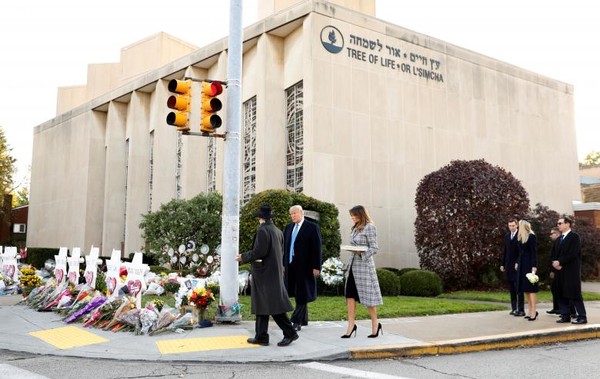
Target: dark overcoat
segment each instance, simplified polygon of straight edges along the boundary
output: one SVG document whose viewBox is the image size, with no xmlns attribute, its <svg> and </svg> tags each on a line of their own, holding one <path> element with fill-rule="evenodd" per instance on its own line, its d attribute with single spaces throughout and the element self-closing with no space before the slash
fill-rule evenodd
<svg viewBox="0 0 600 379">
<path fill-rule="evenodd" d="M 242 254 L 242 263 L 252 263 L 251 313 L 257 315 L 276 315 L 285 313 L 293 309 L 283 282 L 283 267 L 282 263 L 283 255 L 283 234 L 269 219 L 260 225 L 256 234 L 252 250 Z"/>
<path fill-rule="evenodd" d="M 313 273 L 313 269 L 321 271 L 322 259 L 322 243 L 320 230 L 317 225 L 304 219 L 302 225 L 298 231 L 294 244 L 293 264 L 289 263 L 292 234 L 295 223 L 291 223 L 287 225 L 284 231 L 284 254 L 283 263 L 285 267 L 285 283 L 289 296 L 294 296 L 297 303 L 304 304 L 316 300 L 317 296 L 316 278 Z"/>
<path fill-rule="evenodd" d="M 517 232 L 511 240 L 511 232 L 507 232 L 504 237 L 503 242 L 503 249 L 501 265 L 504 266 L 505 276 L 508 281 L 516 281 L 518 278 L 517 272 L 515 269 L 515 262 L 516 264 L 518 259 L 519 253 L 518 249 Z"/>
<path fill-rule="evenodd" d="M 519 257 L 518 258 L 518 277 L 519 279 L 517 288 L 519 292 L 535 293 L 539 291 L 539 287 L 537 283 L 533 284 L 527 279 L 526 275 L 532 272 L 532 268 L 537 266 L 537 238 L 535 234 L 530 234 L 526 243 L 518 242 Z"/>
<path fill-rule="evenodd" d="M 558 282 L 558 287 L 562 297 L 568 299 L 581 300 L 582 296 L 581 291 L 581 261 L 582 257 L 580 237 L 577 233 L 570 231 L 562 241 L 553 245 L 553 249 L 557 249 L 556 252 L 552 252 L 551 255 L 556 257 L 563 269 L 556 271 L 555 278 Z"/>
</svg>

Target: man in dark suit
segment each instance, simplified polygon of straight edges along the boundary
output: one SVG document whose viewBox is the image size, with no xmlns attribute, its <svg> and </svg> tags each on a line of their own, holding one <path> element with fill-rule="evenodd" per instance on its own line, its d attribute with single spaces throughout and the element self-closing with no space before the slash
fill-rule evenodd
<svg viewBox="0 0 600 379">
<path fill-rule="evenodd" d="M 284 231 L 284 250 L 285 282 L 289 296 L 295 296 L 296 306 L 291 318 L 294 328 L 299 331 L 301 327 L 308 324 L 308 309 L 307 304 L 317 299 L 316 279 L 320 272 L 322 261 L 322 246 L 320 230 L 317 225 L 305 219 L 303 208 L 299 205 L 293 205 L 289 211 L 292 222 L 287 225 Z"/>
<path fill-rule="evenodd" d="M 286 313 L 293 309 L 283 282 L 283 267 L 282 263 L 283 251 L 283 233 L 272 223 L 273 214 L 270 206 L 262 205 L 257 215 L 260 225 L 256 234 L 252 250 L 236 256 L 237 262 L 252 263 L 252 280 L 251 313 L 256 315 L 255 328 L 255 337 L 247 339 L 247 343 L 265 346 L 269 344 L 268 324 L 270 315 L 282 330 L 284 337 L 277 346 L 287 346 L 298 338 L 298 334 L 294 329 Z"/>
<path fill-rule="evenodd" d="M 557 257 L 552 261 L 552 265 L 555 270 L 555 279 L 558 284 L 558 288 L 560 311 L 561 316 L 557 323 L 587 324 L 587 317 L 585 307 L 583 301 L 581 289 L 581 262 L 582 256 L 580 236 L 572 231 L 573 220 L 569 216 L 564 216 L 558 219 L 557 225 L 561 234 L 558 242 L 553 245 L 552 257 Z M 574 306 L 577 313 L 577 318 L 571 322 L 570 303 Z"/>
<path fill-rule="evenodd" d="M 500 270 L 505 273 L 506 279 L 509 283 L 509 287 L 511 300 L 511 310 L 510 314 L 519 317 L 525 316 L 524 307 L 524 292 L 518 288 L 518 273 L 515 267 L 519 256 L 517 234 L 518 223 L 516 219 L 510 219 L 508 223 L 509 232 L 506 233 L 503 240 L 503 252 Z"/>
<path fill-rule="evenodd" d="M 551 264 L 549 276 L 552 280 L 551 287 L 551 291 L 553 299 L 553 308 L 545 313 L 551 314 L 555 314 L 560 315 L 560 306 L 558 302 L 559 298 L 559 293 L 558 282 L 559 281 L 555 280 L 556 270 L 552 266 L 552 262 L 558 258 L 554 256 L 553 257 L 552 253 L 557 253 L 558 248 L 557 250 L 554 246 L 556 244 L 558 244 L 558 240 L 561 234 L 557 227 L 553 227 L 550 232 L 550 237 L 552 241 L 553 241 L 553 246 L 551 250 L 550 262 Z"/>
</svg>

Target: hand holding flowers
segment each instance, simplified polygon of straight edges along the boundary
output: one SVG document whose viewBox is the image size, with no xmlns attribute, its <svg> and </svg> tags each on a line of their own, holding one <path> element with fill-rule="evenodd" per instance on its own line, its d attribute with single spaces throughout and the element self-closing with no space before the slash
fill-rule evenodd
<svg viewBox="0 0 600 379">
<path fill-rule="evenodd" d="M 526 278 L 528 279 L 531 284 L 535 284 L 539 282 L 539 278 L 534 272 L 526 274 Z"/>
</svg>

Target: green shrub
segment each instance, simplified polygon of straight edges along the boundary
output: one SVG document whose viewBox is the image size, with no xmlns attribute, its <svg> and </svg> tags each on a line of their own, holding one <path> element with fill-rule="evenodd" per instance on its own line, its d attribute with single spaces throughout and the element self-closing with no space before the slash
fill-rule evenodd
<svg viewBox="0 0 600 379">
<path fill-rule="evenodd" d="M 244 264 L 240 264 L 238 270 L 238 272 L 240 272 L 244 270 L 249 272 L 250 274 L 252 271 L 251 265 L 250 263 L 246 263 Z"/>
<path fill-rule="evenodd" d="M 325 284 L 320 275 L 317 278 L 317 292 L 319 296 L 343 296 L 344 292 L 345 280 L 341 282 L 336 285 L 329 285 Z"/>
<path fill-rule="evenodd" d="M 418 270 L 418 268 L 411 267 L 407 267 L 399 270 L 399 276 L 401 276 L 411 271 Z"/>
<path fill-rule="evenodd" d="M 401 285 L 401 294 L 405 296 L 410 296 L 433 297 L 441 294 L 443 289 L 440 277 L 434 272 L 423 270 L 413 270 L 406 273 L 399 278 Z"/>
<path fill-rule="evenodd" d="M 102 293 L 106 293 L 107 289 L 106 278 L 105 272 L 99 271 L 98 270 L 95 285 L 95 289 L 101 292 Z"/>
<path fill-rule="evenodd" d="M 383 267 L 381 268 L 392 272 L 398 276 L 402 275 L 400 273 L 400 269 L 392 267 Z"/>
<path fill-rule="evenodd" d="M 382 295 L 385 296 L 399 296 L 401 293 L 401 285 L 400 278 L 396 274 L 391 271 L 379 267 L 376 271 Z"/>
<path fill-rule="evenodd" d="M 222 196 L 215 192 L 210 193 L 201 193 L 188 200 L 180 199 L 174 199 L 161 205 L 157 211 L 142 215 L 142 221 L 139 225 L 145 242 L 143 259 L 145 263 L 153 265 L 162 265 L 169 263 L 179 272 L 192 273 L 201 263 L 196 264 L 192 259 L 192 252 L 187 247 L 188 241 L 194 241 L 197 249 L 203 244 L 207 244 L 212 251 L 208 254 L 214 256 L 214 250 L 221 240 L 221 224 Z M 202 263 L 208 270 L 207 275 L 211 275 L 213 266 Z M 177 248 L 183 244 L 187 249 L 180 253 Z M 170 249 L 174 250 L 172 256 L 166 254 Z M 176 263 L 170 263 L 172 259 L 176 259 Z M 184 263 L 180 262 L 185 257 Z M 201 257 L 206 257 L 202 253 Z"/>
<path fill-rule="evenodd" d="M 483 287 L 490 288 L 498 288 L 503 285 L 502 281 L 503 273 L 499 270 L 497 265 L 491 265 L 484 269 L 483 269 L 479 276 L 479 281 Z"/>
<path fill-rule="evenodd" d="M 253 241 L 258 225 L 256 214 L 261 205 L 266 204 L 270 205 L 275 215 L 273 223 L 283 231 L 285 227 L 291 220 L 289 214 L 289 208 L 294 205 L 301 205 L 304 210 L 318 212 L 319 214 L 319 220 L 315 221 L 319 226 L 322 238 L 323 262 L 330 257 L 339 257 L 340 245 L 341 243 L 340 228 L 338 217 L 338 210 L 336 206 L 330 203 L 323 202 L 305 195 L 283 190 L 267 190 L 254 195 L 243 207 L 241 211 L 240 222 L 240 253 L 246 252 L 252 248 Z"/>
<path fill-rule="evenodd" d="M 27 249 L 27 257 L 24 263 L 27 263 L 34 267 L 39 269 L 43 268 L 46 260 L 50 259 L 54 260 L 54 256 L 58 255 L 59 249 L 57 248 L 39 248 L 31 247 Z"/>
</svg>

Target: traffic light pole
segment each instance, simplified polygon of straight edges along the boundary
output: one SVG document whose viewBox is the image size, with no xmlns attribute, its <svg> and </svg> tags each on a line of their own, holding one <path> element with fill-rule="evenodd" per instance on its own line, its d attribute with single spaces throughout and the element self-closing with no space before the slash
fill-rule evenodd
<svg viewBox="0 0 600 379">
<path fill-rule="evenodd" d="M 223 209 L 222 216 L 220 299 L 220 310 L 215 321 L 228 322 L 235 322 L 241 320 L 240 306 L 238 302 L 238 263 L 235 258 L 239 251 L 239 219 L 240 177 L 240 158 L 241 142 L 240 138 L 241 120 L 241 85 L 242 63 L 242 0 L 230 0 L 230 10 L 227 73 L 227 101 L 226 124 L 227 136 L 224 140 Z"/>
</svg>

